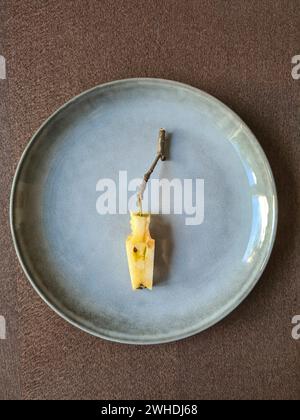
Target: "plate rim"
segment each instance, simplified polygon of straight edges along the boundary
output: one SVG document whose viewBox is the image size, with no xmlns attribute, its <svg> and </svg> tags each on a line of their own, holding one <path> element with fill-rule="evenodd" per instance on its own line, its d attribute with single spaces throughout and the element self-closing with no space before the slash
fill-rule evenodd
<svg viewBox="0 0 300 420">
<path fill-rule="evenodd" d="M 185 83 L 167 79 L 148 77 L 135 77 L 115 80 L 97 85 L 80 93 L 70 99 L 52 113 L 39 127 L 32 136 L 25 148 L 17 165 L 12 184 L 9 205 L 9 223 L 14 247 L 18 260 L 27 279 L 33 288 L 44 302 L 58 315 L 73 326 L 95 337 L 118 343 L 137 345 L 151 345 L 169 343 L 187 338 L 204 331 L 212 327 L 224 319 L 236 309 L 251 293 L 257 284 L 263 273 L 270 259 L 276 238 L 278 226 L 278 195 L 275 180 L 270 163 L 260 143 L 252 131 L 239 115 L 223 102 L 214 96 L 200 89 Z M 210 320 L 203 326 L 169 337 L 154 339 L 139 339 L 138 336 L 134 339 L 129 339 L 111 336 L 107 334 L 97 332 L 81 324 L 73 319 L 54 304 L 44 293 L 42 288 L 38 287 L 26 266 L 21 247 L 19 247 L 14 219 L 14 206 L 19 177 L 24 163 L 31 148 L 39 138 L 39 134 L 53 118 L 74 102 L 86 95 L 94 91 L 112 86 L 139 82 L 147 82 L 184 88 L 192 92 L 206 97 L 211 101 L 220 105 L 234 116 L 251 135 L 253 142 L 263 160 L 265 169 L 268 173 L 274 199 L 274 210 L 272 230 L 269 247 L 262 264 L 258 266 L 252 283 L 240 295 L 236 295 L 236 298 L 222 313 Z"/>
</svg>

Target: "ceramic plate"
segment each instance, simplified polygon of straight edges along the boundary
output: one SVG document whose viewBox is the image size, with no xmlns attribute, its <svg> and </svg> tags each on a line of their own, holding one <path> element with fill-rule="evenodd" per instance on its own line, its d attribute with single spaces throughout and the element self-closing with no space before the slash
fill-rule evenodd
<svg viewBox="0 0 300 420">
<path fill-rule="evenodd" d="M 277 202 L 274 181 L 267 159 L 255 137 L 239 117 L 221 102 L 200 90 L 176 82 L 156 79 L 129 79 L 101 85 L 80 95 L 66 104 L 46 121 L 34 136 L 23 155 L 14 180 L 11 201 L 11 226 L 16 250 L 23 268 L 33 287 L 50 306 L 65 319 L 88 333 L 114 341 L 141 344 L 161 343 L 181 339 L 204 330 L 219 321 L 236 308 L 255 286 L 268 261 L 274 241 L 277 219 Z M 167 129 L 169 146 L 167 161 L 159 163 L 147 190 L 148 203 L 154 214 L 151 224 L 151 235 L 156 240 L 155 283 L 153 290 L 131 291 L 125 248 L 125 239 L 130 232 L 128 206 L 133 205 L 135 188 L 155 156 L 157 134 L 160 127 Z M 157 186 L 163 178 L 165 183 L 160 192 Z"/>
</svg>

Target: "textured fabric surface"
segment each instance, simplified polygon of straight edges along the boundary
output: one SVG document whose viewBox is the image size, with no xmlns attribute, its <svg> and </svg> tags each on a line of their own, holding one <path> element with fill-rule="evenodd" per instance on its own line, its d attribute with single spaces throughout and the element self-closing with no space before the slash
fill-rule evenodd
<svg viewBox="0 0 300 420">
<path fill-rule="evenodd" d="M 49 399 L 163 398 L 174 399 L 299 399 L 299 343 L 291 338 L 291 318 L 299 312 L 299 250 L 300 236 L 298 195 L 300 190 L 299 120 L 300 82 L 291 78 L 291 57 L 300 53 L 300 4 L 298 0 L 254 0 L 250 1 L 196 0 L 161 0 L 41 1 L 15 0 L 7 2 L 1 0 L 1 54 L 7 58 L 8 80 L 0 81 L 1 143 L 1 226 L 0 272 L 1 278 L 0 313 L 7 318 L 8 336 L 6 341 L 0 341 L 0 398 Z M 19 265 L 11 242 L 8 221 L 8 199 L 13 175 L 22 152 L 32 134 L 48 116 L 67 100 L 94 85 L 116 79 L 141 76 L 157 77 L 181 81 L 202 89 L 222 100 L 239 114 L 255 133 L 269 158 L 278 187 L 280 212 L 278 236 L 270 262 L 258 285 L 244 303 L 226 319 L 206 332 L 180 342 L 158 346 L 141 347 L 115 344 L 91 337 L 69 325 L 50 310 L 30 287 Z"/>
</svg>

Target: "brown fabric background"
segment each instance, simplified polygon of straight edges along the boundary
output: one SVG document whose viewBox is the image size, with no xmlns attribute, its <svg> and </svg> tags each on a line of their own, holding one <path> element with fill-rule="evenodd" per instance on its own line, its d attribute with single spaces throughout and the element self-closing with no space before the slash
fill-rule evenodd
<svg viewBox="0 0 300 420">
<path fill-rule="evenodd" d="M 299 120 L 300 82 L 291 78 L 291 57 L 300 53 L 300 0 L 232 0 L 167 0 L 35 1 L 0 1 L 0 53 L 6 57 L 8 65 L 8 80 L 0 82 L 1 164 L 0 168 L 1 220 L 0 274 L 1 278 L 0 315 L 5 315 L 8 323 L 8 339 L 0 343 L 0 397 L 30 399 L 131 399 L 153 398 L 182 399 L 299 399 L 299 343 L 291 338 L 291 318 L 299 312 L 299 244 L 300 240 L 298 195 L 300 188 Z M 71 97 L 95 85 L 115 79 L 139 76 L 158 77 L 177 80 L 203 89 L 219 98 L 235 110 L 254 131 L 266 152 L 272 166 L 278 187 L 280 210 L 278 237 L 271 260 L 260 282 L 248 299 L 228 318 L 206 332 L 180 342 L 160 346 L 140 347 L 115 344 L 91 337 L 69 325 L 50 310 L 30 287 L 18 264 L 11 242 L 8 221 L 8 198 L 13 175 L 22 152 L 32 134 L 49 115 Z"/>
</svg>

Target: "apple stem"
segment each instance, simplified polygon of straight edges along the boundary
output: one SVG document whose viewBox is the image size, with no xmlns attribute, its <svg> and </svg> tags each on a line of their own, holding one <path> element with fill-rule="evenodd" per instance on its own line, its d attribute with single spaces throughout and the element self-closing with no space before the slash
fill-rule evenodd
<svg viewBox="0 0 300 420">
<path fill-rule="evenodd" d="M 145 191 L 148 182 L 159 160 L 164 161 L 166 160 L 165 152 L 166 136 L 166 132 L 162 127 L 159 131 L 158 141 L 157 152 L 156 156 L 152 164 L 149 169 L 145 174 L 143 178 L 143 181 L 140 187 L 137 195 L 139 211 L 140 215 L 142 214 L 142 205 L 143 195 Z"/>
</svg>

